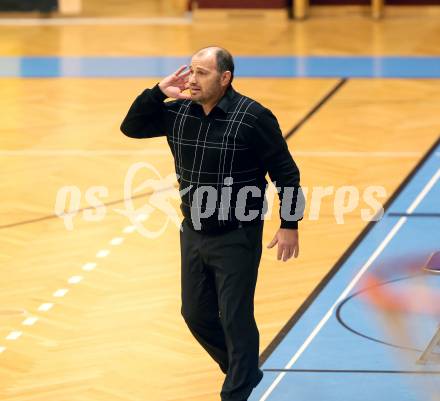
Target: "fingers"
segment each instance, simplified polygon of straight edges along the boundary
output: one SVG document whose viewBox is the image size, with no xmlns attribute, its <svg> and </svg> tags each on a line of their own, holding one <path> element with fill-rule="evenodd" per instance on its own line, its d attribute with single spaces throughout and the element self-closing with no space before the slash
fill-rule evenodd
<svg viewBox="0 0 440 401">
<path fill-rule="evenodd" d="M 278 243 L 277 255 L 277 259 L 279 260 L 283 259 L 283 261 L 285 261 L 289 259 L 292 255 L 294 251 L 293 247 L 290 247 L 286 245 L 282 245 L 278 242 L 278 238 L 277 235 L 276 235 L 266 248 L 272 248 Z"/>
<path fill-rule="evenodd" d="M 299 245 L 297 244 L 295 248 L 294 255 L 295 258 L 297 258 L 299 254 Z"/>
<path fill-rule="evenodd" d="M 289 246 L 281 247 L 280 245 L 282 255 L 282 259 L 284 262 L 291 258 L 293 254 L 294 249 L 291 247 L 287 247 Z M 280 258 L 279 259 L 280 261 Z"/>
<path fill-rule="evenodd" d="M 183 79 L 186 81 L 190 80 L 189 79 L 189 76 L 191 73 L 189 70 L 188 71 L 178 76 L 178 78 Z"/>
<path fill-rule="evenodd" d="M 183 91 L 184 90 L 190 89 L 189 88 L 190 86 L 189 82 L 185 82 L 187 83 L 181 83 L 176 86 L 180 87 L 178 88 Z"/>
<path fill-rule="evenodd" d="M 282 259 L 284 262 L 288 260 L 293 257 L 297 259 L 299 252 L 299 248 L 296 244 L 296 246 L 290 246 L 284 245 L 284 246 L 279 244 L 278 248 L 277 259 L 280 260 Z"/>
<path fill-rule="evenodd" d="M 275 236 L 272 240 L 267 246 L 268 249 L 269 247 L 269 249 L 274 247 L 278 241 L 277 237 Z"/>
<path fill-rule="evenodd" d="M 279 244 L 278 245 L 277 256 L 277 260 L 281 260 L 283 255 L 284 249 L 284 247 Z"/>
<path fill-rule="evenodd" d="M 182 65 L 174 74 L 175 76 L 179 76 L 181 72 L 185 70 L 185 69 L 189 67 L 186 65 Z"/>
<path fill-rule="evenodd" d="M 287 248 L 286 247 L 283 253 L 283 261 L 286 261 L 292 257 L 294 249 L 290 247 Z"/>
<path fill-rule="evenodd" d="M 185 93 L 179 93 L 177 96 L 178 99 L 189 100 L 191 100 L 191 94 Z"/>
</svg>

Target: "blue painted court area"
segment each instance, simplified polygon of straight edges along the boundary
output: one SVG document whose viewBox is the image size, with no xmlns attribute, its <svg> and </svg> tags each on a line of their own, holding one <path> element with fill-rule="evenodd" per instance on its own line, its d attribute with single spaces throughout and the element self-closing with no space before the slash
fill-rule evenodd
<svg viewBox="0 0 440 401">
<path fill-rule="evenodd" d="M 330 56 L 321 57 L 317 56 L 309 57 L 281 56 L 235 56 L 236 76 L 241 77 L 339 77 L 353 78 L 357 77 L 374 78 L 440 78 L 440 57 L 358 57 Z M 190 63 L 190 57 L 54 57 L 0 57 L 0 77 L 39 77 L 43 78 L 78 77 L 100 77 L 104 78 L 121 77 L 159 77 L 173 73 L 180 65 Z"/>
<path fill-rule="evenodd" d="M 435 155 L 440 149 L 440 141 L 390 204 L 383 218 L 364 233 L 356 247 L 341 263 L 336 271 L 322 288 L 263 364 L 264 378 L 248 401 L 428 401 L 440 399 L 440 372 L 439 347 L 433 354 L 433 359 L 427 364 L 416 364 L 417 360 L 435 333 L 440 322 L 439 304 L 440 274 L 423 272 L 422 267 L 433 252 L 440 251 L 440 159 Z M 377 299 L 377 288 L 396 299 L 402 295 L 408 304 L 391 314 L 383 307 L 371 301 Z M 380 279 L 380 285 L 373 287 L 366 284 L 366 277 L 374 277 Z M 436 307 L 436 312 L 428 311 L 431 307 Z"/>
</svg>

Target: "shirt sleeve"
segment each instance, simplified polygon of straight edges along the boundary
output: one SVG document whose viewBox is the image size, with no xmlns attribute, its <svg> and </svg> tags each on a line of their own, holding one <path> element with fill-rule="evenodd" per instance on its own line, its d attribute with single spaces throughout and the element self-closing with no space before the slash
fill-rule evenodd
<svg viewBox="0 0 440 401">
<path fill-rule="evenodd" d="M 304 202 L 302 192 L 300 188 L 300 172 L 290 153 L 276 118 L 269 109 L 265 108 L 262 112 L 257 115 L 255 126 L 251 140 L 252 146 L 259 161 L 262 166 L 269 174 L 271 180 L 279 190 L 278 194 L 280 201 L 280 208 L 279 213 L 281 221 L 281 228 L 297 229 L 299 220 L 303 218 Z"/>
<path fill-rule="evenodd" d="M 165 106 L 164 101 L 167 97 L 160 89 L 157 83 L 152 89 L 146 89 L 135 99 L 120 127 L 121 131 L 127 136 L 133 138 L 146 138 L 157 137 L 166 135 L 165 114 Z"/>
</svg>

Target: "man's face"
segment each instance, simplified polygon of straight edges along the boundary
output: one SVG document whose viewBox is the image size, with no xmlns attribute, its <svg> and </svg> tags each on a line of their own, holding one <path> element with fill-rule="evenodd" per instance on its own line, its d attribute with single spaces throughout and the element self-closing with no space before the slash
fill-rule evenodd
<svg viewBox="0 0 440 401">
<path fill-rule="evenodd" d="M 201 104 L 206 103 L 218 98 L 222 92 L 223 89 L 221 81 L 221 74 L 218 72 L 216 62 L 216 57 L 214 52 L 206 52 L 204 53 L 194 55 L 191 62 L 189 81 L 191 95 L 191 99 Z"/>
</svg>

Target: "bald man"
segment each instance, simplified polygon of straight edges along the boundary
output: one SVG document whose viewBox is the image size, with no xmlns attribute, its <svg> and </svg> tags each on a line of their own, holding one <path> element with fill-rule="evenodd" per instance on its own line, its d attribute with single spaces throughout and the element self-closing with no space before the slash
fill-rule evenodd
<svg viewBox="0 0 440 401">
<path fill-rule="evenodd" d="M 226 375 L 220 394 L 222 401 L 245 401 L 262 378 L 263 374 L 258 365 L 259 349 L 259 335 L 254 316 L 254 295 L 262 249 L 263 218 L 267 204 L 264 197 L 267 184 L 265 177 L 267 172 L 278 190 L 281 203 L 280 212 L 281 225 L 268 247 L 278 246 L 277 259 L 285 261 L 298 256 L 298 220 L 302 219 L 303 201 L 300 185 L 299 171 L 289 152 L 276 119 L 269 109 L 233 90 L 234 62 L 230 53 L 221 47 L 207 47 L 193 55 L 190 67 L 183 66 L 150 89 L 144 90 L 135 100 L 121 126 L 122 133 L 133 138 L 166 137 L 174 158 L 181 196 L 181 209 L 184 217 L 180 231 L 181 254 L 182 315 L 192 334 L 217 363 Z"/>
</svg>

